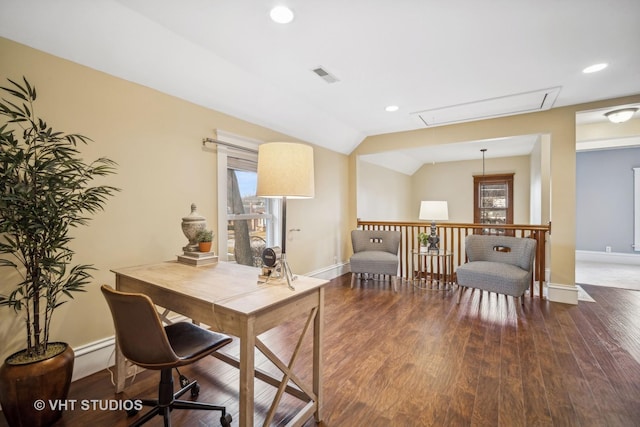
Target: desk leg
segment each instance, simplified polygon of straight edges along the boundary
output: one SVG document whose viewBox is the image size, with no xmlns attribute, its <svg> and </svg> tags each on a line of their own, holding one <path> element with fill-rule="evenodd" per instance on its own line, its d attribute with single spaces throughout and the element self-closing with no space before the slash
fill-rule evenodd
<svg viewBox="0 0 640 427">
<path fill-rule="evenodd" d="M 255 318 L 248 319 L 246 324 L 241 325 L 240 342 L 240 390 L 240 402 L 239 425 L 242 427 L 249 427 L 253 426 L 254 418 L 254 397 L 255 345 L 255 330 L 254 326 Z"/>
<path fill-rule="evenodd" d="M 116 393 L 120 393 L 124 390 L 126 379 L 126 359 L 123 355 L 120 349 L 119 344 L 116 338 L 115 347 L 115 377 L 114 379 L 115 383 Z"/>
<path fill-rule="evenodd" d="M 324 317 L 324 287 L 319 289 L 318 311 L 315 318 L 314 325 L 313 365 L 313 391 L 317 397 L 315 417 L 316 422 L 320 422 L 322 420 L 323 400 L 323 339 Z"/>
<path fill-rule="evenodd" d="M 115 343 L 115 368 L 114 366 L 115 376 L 114 380 L 115 384 L 115 389 L 116 393 L 120 393 L 124 390 L 126 379 L 126 360 L 121 351 L 119 343 L 116 336 Z M 120 275 L 116 275 L 116 281 L 115 286 L 116 290 L 120 290 L 120 282 L 121 280 Z"/>
</svg>

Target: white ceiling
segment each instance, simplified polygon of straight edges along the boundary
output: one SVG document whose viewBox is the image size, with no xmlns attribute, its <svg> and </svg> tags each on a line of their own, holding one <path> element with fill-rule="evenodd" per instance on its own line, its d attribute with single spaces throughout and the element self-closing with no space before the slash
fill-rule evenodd
<svg viewBox="0 0 640 427">
<path fill-rule="evenodd" d="M 325 0 L 321 2 L 310 0 L 0 0 L 0 35 L 90 67 L 229 114 L 341 153 L 350 153 L 366 136 L 426 127 L 416 112 L 447 109 L 455 105 L 487 105 L 489 100 L 503 100 L 518 95 L 559 88 L 555 102 L 549 108 L 640 93 L 640 0 L 449 0 Z M 294 21 L 286 26 L 269 21 L 269 8 L 278 3 L 289 5 L 295 13 Z M 310 70 L 321 66 L 340 81 L 329 84 Z M 605 61 L 610 67 L 596 74 L 582 74 L 583 67 Z M 419 153 L 430 161 L 446 161 L 446 152 Z M 532 137 L 521 137 L 511 145 L 530 146 Z M 477 158 L 479 147 L 462 144 L 457 149 L 469 147 Z M 400 110 L 389 114 L 384 108 L 394 103 Z M 403 152 L 397 155 L 417 158 L 417 153 Z"/>
</svg>

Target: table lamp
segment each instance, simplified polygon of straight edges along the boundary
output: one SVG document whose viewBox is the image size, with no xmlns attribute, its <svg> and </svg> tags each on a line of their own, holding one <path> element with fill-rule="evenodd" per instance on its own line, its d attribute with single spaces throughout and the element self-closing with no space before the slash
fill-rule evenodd
<svg viewBox="0 0 640 427">
<path fill-rule="evenodd" d="M 439 238 L 436 234 L 436 225 L 435 221 L 440 220 L 448 220 L 448 206 L 447 201 L 422 201 L 420 206 L 419 219 L 422 220 L 431 220 L 431 231 L 428 239 L 429 245 L 427 250 L 432 251 L 430 250 L 439 251 Z"/>
<path fill-rule="evenodd" d="M 314 171 L 313 150 L 311 146 L 297 143 L 275 142 L 260 145 L 258 149 L 257 184 L 257 197 L 282 198 L 281 231 L 282 239 L 280 260 L 282 275 L 286 278 L 288 286 L 291 290 L 295 290 L 291 282 L 295 279 L 286 259 L 286 209 L 287 199 L 304 198 L 314 198 Z"/>
</svg>

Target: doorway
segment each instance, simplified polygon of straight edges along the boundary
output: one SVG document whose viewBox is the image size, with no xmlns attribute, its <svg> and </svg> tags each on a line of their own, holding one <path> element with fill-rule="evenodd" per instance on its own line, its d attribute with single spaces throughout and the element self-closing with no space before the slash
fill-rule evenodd
<svg viewBox="0 0 640 427">
<path fill-rule="evenodd" d="M 640 290 L 640 258 L 640 250 L 635 241 L 640 222 L 640 197 L 636 196 L 640 189 L 636 183 L 634 168 L 640 168 L 640 115 L 636 114 L 626 123 L 611 123 L 604 113 L 627 106 L 617 106 L 576 113 L 576 282 Z"/>
</svg>

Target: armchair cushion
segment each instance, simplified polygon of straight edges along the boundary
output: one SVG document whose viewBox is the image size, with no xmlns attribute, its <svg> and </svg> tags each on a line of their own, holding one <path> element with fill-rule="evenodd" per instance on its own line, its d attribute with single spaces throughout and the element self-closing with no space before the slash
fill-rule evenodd
<svg viewBox="0 0 640 427">
<path fill-rule="evenodd" d="M 352 288 L 354 281 L 355 275 L 364 273 L 369 274 L 387 275 L 392 277 L 393 286 L 395 291 L 396 287 L 394 277 L 398 275 L 399 259 L 398 254 L 401 237 L 400 231 L 384 230 L 353 230 L 351 233 L 352 244 L 354 253 L 350 259 L 350 267 L 352 274 Z"/>
<path fill-rule="evenodd" d="M 398 264 L 398 256 L 388 252 L 378 251 L 366 251 L 353 254 L 350 260 L 351 271 L 355 273 L 365 273 L 384 274 L 394 276 L 397 274 Z"/>
</svg>

